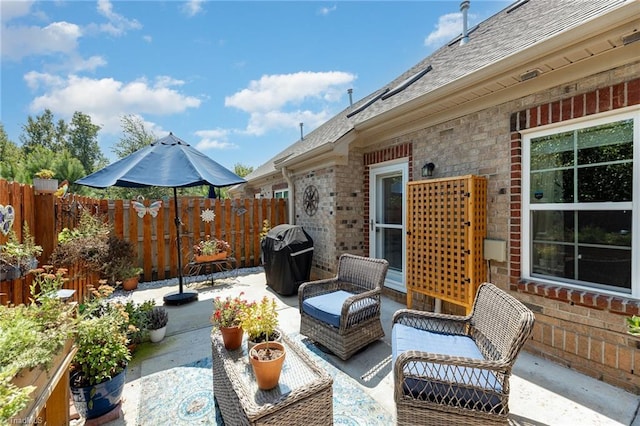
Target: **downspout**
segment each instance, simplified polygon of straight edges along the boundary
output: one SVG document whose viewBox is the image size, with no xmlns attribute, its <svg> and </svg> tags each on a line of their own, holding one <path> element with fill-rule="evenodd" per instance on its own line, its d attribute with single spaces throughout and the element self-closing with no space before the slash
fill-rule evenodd
<svg viewBox="0 0 640 426">
<path fill-rule="evenodd" d="M 289 194 L 288 203 L 288 208 L 289 224 L 295 225 L 295 190 L 293 182 L 291 178 L 292 173 L 288 171 L 286 167 L 283 166 L 281 170 L 282 170 L 282 174 L 287 183 L 288 187 L 288 196 Z"/>
</svg>

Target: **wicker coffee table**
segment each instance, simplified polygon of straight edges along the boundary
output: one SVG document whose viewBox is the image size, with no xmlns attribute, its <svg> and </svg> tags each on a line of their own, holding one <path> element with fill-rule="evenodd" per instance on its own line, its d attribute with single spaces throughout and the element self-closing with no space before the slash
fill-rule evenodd
<svg viewBox="0 0 640 426">
<path fill-rule="evenodd" d="M 258 389 L 248 357 L 245 341 L 238 350 L 227 351 L 224 347 L 220 333 L 213 333 L 211 338 L 212 344 L 213 378 L 214 396 L 218 403 L 225 424 L 230 426 L 241 425 L 333 425 L 332 385 L 333 381 L 330 375 L 318 366 L 301 347 L 284 336 L 282 341 L 286 348 L 286 356 L 278 387 L 266 392 Z"/>
</svg>

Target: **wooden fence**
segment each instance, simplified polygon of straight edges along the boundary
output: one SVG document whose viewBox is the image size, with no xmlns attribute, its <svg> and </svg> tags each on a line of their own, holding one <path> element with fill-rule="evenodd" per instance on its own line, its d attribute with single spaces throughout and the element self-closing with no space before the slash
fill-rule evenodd
<svg viewBox="0 0 640 426">
<path fill-rule="evenodd" d="M 178 215 L 180 223 L 182 265 L 186 265 L 191 259 L 193 246 L 208 235 L 225 240 L 230 243 L 239 267 L 260 266 L 260 235 L 264 220 L 268 220 L 271 226 L 286 223 L 286 202 L 282 199 L 239 199 L 227 200 L 178 197 Z M 100 211 L 108 215 L 108 221 L 113 224 L 115 235 L 134 243 L 140 265 L 144 270 L 144 281 L 163 279 L 177 276 L 178 268 L 178 254 L 175 219 L 176 215 L 173 197 L 162 201 L 161 207 L 154 211 L 156 216 L 145 210 L 144 214 L 140 214 L 134 209 L 133 202 L 126 200 L 103 201 Z M 143 200 L 145 208 L 150 208 L 153 201 Z"/>
<path fill-rule="evenodd" d="M 6 212 L 6 206 L 12 206 L 14 213 L 12 228 L 21 242 L 23 228 L 22 224 L 26 222 L 37 244 L 43 246 L 43 253 L 39 260 L 40 266 L 47 262 L 57 243 L 57 235 L 64 228 L 75 228 L 83 211 L 99 215 L 111 224 L 114 234 L 133 243 L 138 259 L 138 265 L 144 269 L 143 281 L 172 278 L 178 276 L 178 255 L 175 219 L 176 215 L 173 198 L 162 200 L 157 210 L 150 207 L 155 200 L 143 200 L 144 209 L 136 208 L 131 200 L 102 200 L 70 194 L 61 199 L 51 194 L 36 193 L 31 185 L 25 185 L 0 179 L 0 213 Z M 191 258 L 193 245 L 208 235 L 223 239 L 229 242 L 240 267 L 260 266 L 260 235 L 264 220 L 268 220 L 272 227 L 287 222 L 287 208 L 285 199 L 243 199 L 227 200 L 178 197 L 178 215 L 180 223 L 182 264 L 187 265 Z M 0 304 L 28 303 L 31 277 L 26 276 L 12 281 L 0 281 Z M 69 280 L 64 287 L 76 290 L 74 300 L 83 300 L 88 285 L 97 283 L 100 275 L 88 268 L 77 265 L 69 268 Z M 0 246 L 9 238 L 0 232 Z M 4 219 L 0 214 L 0 227 Z"/>
</svg>

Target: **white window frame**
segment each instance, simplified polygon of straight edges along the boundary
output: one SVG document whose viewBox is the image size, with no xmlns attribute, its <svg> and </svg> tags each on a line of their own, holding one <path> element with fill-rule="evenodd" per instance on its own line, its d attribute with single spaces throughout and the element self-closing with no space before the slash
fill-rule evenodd
<svg viewBox="0 0 640 426">
<path fill-rule="evenodd" d="M 524 279 L 607 294 L 640 299 L 640 234 L 640 108 L 634 106 L 609 112 L 528 130 L 521 131 L 522 139 L 522 167 L 521 216 L 522 220 L 521 235 L 521 274 Z M 632 209 L 632 238 L 631 293 L 614 291 L 602 288 L 539 277 L 531 275 L 531 255 L 530 248 L 531 244 L 530 197 L 530 148 L 531 140 L 540 137 L 595 126 L 633 118 L 633 184 L 632 201 L 627 203 L 616 203 L 616 210 L 627 209 Z M 602 208 L 609 203 L 575 203 L 575 210 L 588 210 L 597 207 Z M 546 208 L 554 210 L 553 205 L 536 204 L 536 208 L 542 210 Z"/>
<path fill-rule="evenodd" d="M 288 199 L 288 197 L 289 189 L 287 188 L 283 189 L 275 190 L 273 192 L 273 198 L 279 198 Z M 278 197 L 279 193 L 282 196 Z"/>
</svg>

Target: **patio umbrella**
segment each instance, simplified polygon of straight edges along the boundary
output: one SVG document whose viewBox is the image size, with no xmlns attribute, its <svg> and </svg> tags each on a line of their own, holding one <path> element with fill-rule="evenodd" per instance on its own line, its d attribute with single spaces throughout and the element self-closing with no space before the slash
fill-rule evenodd
<svg viewBox="0 0 640 426">
<path fill-rule="evenodd" d="M 174 198 L 178 256 L 179 280 L 179 291 L 166 294 L 163 301 L 168 304 L 182 304 L 197 300 L 197 292 L 183 291 L 183 278 L 180 233 L 180 221 L 178 211 L 177 188 L 207 185 L 214 187 L 224 187 L 246 182 L 245 180 L 197 150 L 184 141 L 170 133 L 169 135 L 75 182 L 81 185 L 102 189 L 112 186 L 127 187 L 131 188 L 155 186 L 173 188 Z"/>
</svg>

